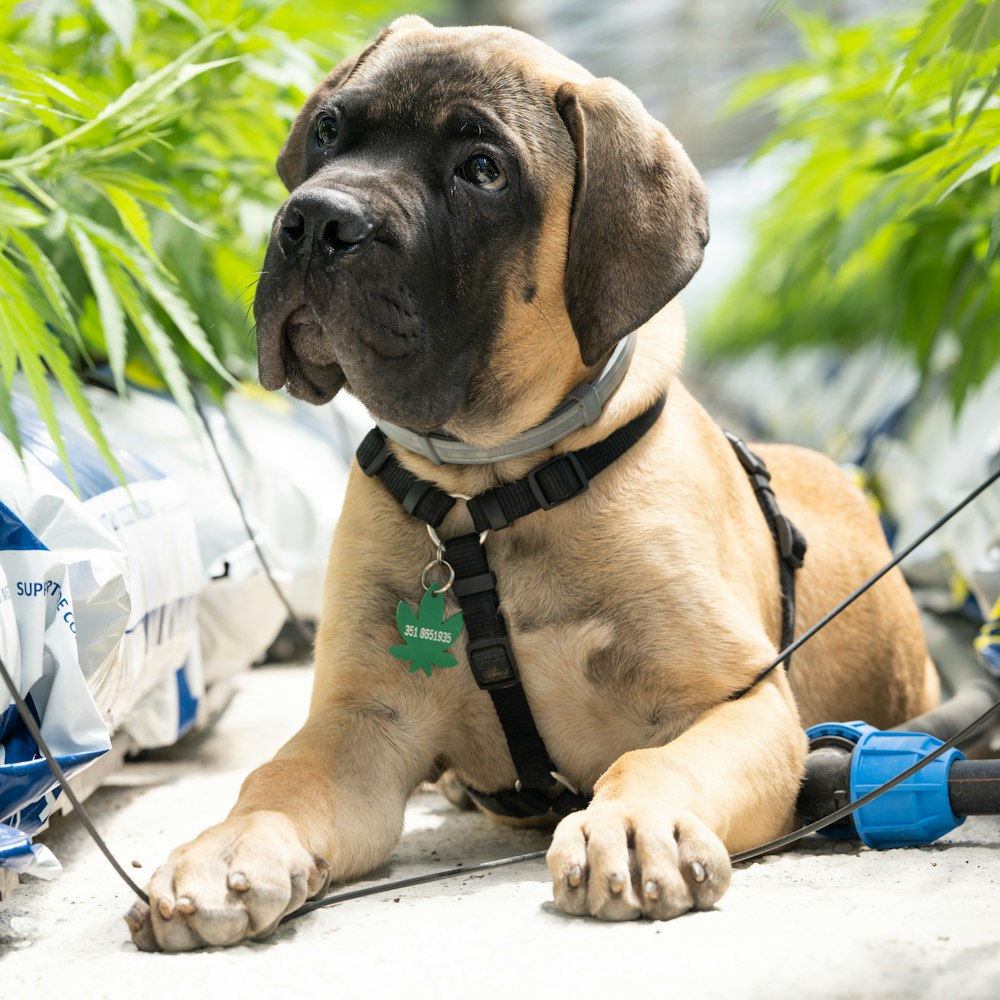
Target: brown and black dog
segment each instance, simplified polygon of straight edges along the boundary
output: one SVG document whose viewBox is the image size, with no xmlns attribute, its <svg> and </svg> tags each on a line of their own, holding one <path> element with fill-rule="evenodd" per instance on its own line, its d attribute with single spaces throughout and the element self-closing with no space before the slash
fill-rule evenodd
<svg viewBox="0 0 1000 1000">
<path fill-rule="evenodd" d="M 781 592 L 774 542 L 744 470 L 723 434 L 678 381 L 685 336 L 677 294 L 699 267 L 708 237 L 706 193 L 683 149 L 622 84 L 593 76 L 530 36 L 504 28 L 440 29 L 406 16 L 326 77 L 302 109 L 277 162 L 290 196 L 277 215 L 255 303 L 261 384 L 322 404 L 346 387 L 378 418 L 420 432 L 438 430 L 485 449 L 544 422 L 571 388 L 597 374 L 619 339 L 638 329 L 637 351 L 624 380 L 594 424 L 531 456 L 479 466 L 436 465 L 393 444 L 402 466 L 452 494 L 473 495 L 521 476 L 550 456 L 600 441 L 667 393 L 666 407 L 650 432 L 570 503 L 528 516 L 485 541 L 527 697 L 552 761 L 593 802 L 559 823 L 548 855 L 556 903 L 565 912 L 609 919 L 666 918 L 715 904 L 731 881 L 729 855 L 790 829 L 806 751 L 803 727 L 823 720 L 863 718 L 880 727 L 899 723 L 936 703 L 938 687 L 911 596 L 897 571 L 802 649 L 789 675 L 776 671 L 740 699 L 728 700 L 775 657 L 781 629 Z M 510 787 L 516 777 L 494 706 L 467 669 L 464 637 L 454 645 L 458 667 L 413 674 L 392 655 L 397 602 L 417 603 L 422 569 L 435 554 L 424 526 L 355 466 L 331 553 L 309 720 L 272 760 L 249 775 L 229 818 L 173 852 L 149 883 L 150 904 L 128 918 L 139 947 L 182 950 L 267 935 L 285 914 L 335 881 L 354 879 L 385 860 L 400 836 L 406 799 L 418 784 L 448 769 L 483 792 Z M 809 539 L 808 557 L 798 576 L 798 621 L 810 625 L 888 558 L 882 532 L 863 497 L 830 460 L 796 447 L 761 447 L 781 506 Z M 445 539 L 472 529 L 460 502 L 439 530 Z"/>
</svg>

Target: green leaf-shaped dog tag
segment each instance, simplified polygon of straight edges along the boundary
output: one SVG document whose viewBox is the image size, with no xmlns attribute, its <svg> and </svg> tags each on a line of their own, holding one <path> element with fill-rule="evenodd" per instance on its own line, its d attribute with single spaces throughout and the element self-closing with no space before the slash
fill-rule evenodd
<svg viewBox="0 0 1000 1000">
<path fill-rule="evenodd" d="M 398 659 L 412 662 L 411 674 L 421 670 L 428 676 L 432 675 L 434 665 L 443 668 L 455 666 L 458 660 L 445 650 L 458 639 L 464 624 L 463 616 L 460 612 L 444 620 L 445 601 L 443 596 L 433 587 L 425 591 L 416 616 L 405 601 L 400 601 L 397 610 L 397 625 L 405 644 L 391 647 L 389 652 Z"/>
</svg>

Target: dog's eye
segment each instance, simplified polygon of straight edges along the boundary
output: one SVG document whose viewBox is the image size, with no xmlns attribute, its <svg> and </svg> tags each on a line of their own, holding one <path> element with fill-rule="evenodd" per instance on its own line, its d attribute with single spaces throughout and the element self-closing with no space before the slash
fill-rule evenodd
<svg viewBox="0 0 1000 1000">
<path fill-rule="evenodd" d="M 336 119 L 331 115 L 327 114 L 318 118 L 315 124 L 315 132 L 318 144 L 324 147 L 331 147 L 335 142 L 339 131 Z"/>
<path fill-rule="evenodd" d="M 466 181 L 480 188 L 490 190 L 500 190 L 506 186 L 507 179 L 500 167 L 489 157 L 482 154 L 475 154 L 457 168 L 456 173 Z"/>
</svg>

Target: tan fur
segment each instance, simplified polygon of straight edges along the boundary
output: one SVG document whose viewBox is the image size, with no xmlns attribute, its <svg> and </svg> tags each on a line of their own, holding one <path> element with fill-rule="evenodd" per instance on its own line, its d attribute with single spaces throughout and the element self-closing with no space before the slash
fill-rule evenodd
<svg viewBox="0 0 1000 1000">
<path fill-rule="evenodd" d="M 562 910 L 607 918 L 665 917 L 714 904 L 730 882 L 728 855 L 790 829 L 805 752 L 803 726 L 830 719 L 862 718 L 885 727 L 930 708 L 937 695 L 915 608 L 902 577 L 894 573 L 795 655 L 789 676 L 779 671 L 738 701 L 726 700 L 774 657 L 780 630 L 780 590 L 774 544 L 748 480 L 723 434 L 677 380 L 685 339 L 679 306 L 672 301 L 642 328 L 630 372 L 598 421 L 541 454 L 489 467 L 438 467 L 392 446 L 403 465 L 452 493 L 473 494 L 523 474 L 550 455 L 601 440 L 668 391 L 666 410 L 654 428 L 573 502 L 526 518 L 486 540 L 527 696 L 550 754 L 573 784 L 594 793 L 593 805 L 559 824 L 549 856 L 556 902 Z M 228 820 L 176 851 L 150 882 L 153 909 L 134 918 L 134 937 L 141 947 L 176 950 L 266 934 L 286 912 L 327 883 L 357 877 L 387 858 L 399 836 L 406 799 L 419 782 L 449 769 L 482 791 L 510 787 L 516 778 L 490 697 L 476 686 L 464 657 L 464 638 L 454 647 L 460 666 L 414 677 L 386 651 L 396 642 L 395 603 L 420 598 L 420 570 L 434 554 L 425 529 L 355 465 L 331 554 L 309 721 L 272 761 L 250 775 Z M 562 295 L 573 178 L 553 166 L 534 304 L 511 293 L 505 332 L 489 365 L 508 405 L 499 424 L 449 427 L 452 432 L 484 445 L 502 441 L 545 418 L 570 387 L 592 372 L 583 362 Z M 781 506 L 808 538 L 809 551 L 798 581 L 798 628 L 809 626 L 886 560 L 887 551 L 877 519 L 860 493 L 834 464 L 813 452 L 761 445 Z M 534 42 L 504 57 L 537 65 L 549 91 L 584 72 Z M 460 502 L 439 531 L 446 538 L 471 530 L 470 518 Z M 427 44 L 455 45 L 454 33 L 434 32 Z M 422 22 L 406 19 L 397 31 L 428 33 Z M 368 59 L 393 59 L 393 47 L 383 42 Z M 251 891 L 233 889 L 234 872 L 250 882 Z"/>
</svg>

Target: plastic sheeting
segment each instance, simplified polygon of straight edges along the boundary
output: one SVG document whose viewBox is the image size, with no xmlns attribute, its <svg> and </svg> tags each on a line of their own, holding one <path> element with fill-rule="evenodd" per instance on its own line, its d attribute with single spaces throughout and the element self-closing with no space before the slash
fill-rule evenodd
<svg viewBox="0 0 1000 1000">
<path fill-rule="evenodd" d="M 367 419 L 351 401 L 320 409 L 256 391 L 230 394 L 222 408 L 203 404 L 209 426 L 253 532 L 252 540 L 205 429 L 193 425 L 170 398 L 135 389 L 125 399 L 94 385 L 85 390 L 126 478 L 124 485 L 109 471 L 69 405 L 57 402 L 57 413 L 71 459 L 73 484 L 23 385 L 15 380 L 12 400 L 23 437 L 24 459 L 0 436 L 0 611 L 0 651 L 70 773 L 108 749 L 110 733 L 124 732 L 140 748 L 169 745 L 203 718 L 205 692 L 261 658 L 286 620 L 286 610 L 260 564 L 259 545 L 296 615 L 307 620 L 318 618 L 329 543 L 342 504 L 353 447 L 367 428 Z M 59 793 L 10 704 L 0 719 L 0 844 L 0 867 L 48 872 L 55 863 L 27 841 L 53 811 Z"/>
<path fill-rule="evenodd" d="M 718 361 L 696 372 L 700 393 L 710 409 L 764 439 L 789 441 L 814 447 L 857 469 L 878 502 L 889 538 L 897 548 L 907 544 L 1000 465 L 1000 369 L 994 371 L 967 399 L 957 418 L 945 392 L 932 381 L 922 389 L 913 364 L 887 348 L 875 346 L 842 358 L 827 350 L 802 350 L 781 358 L 765 348 L 733 362 Z M 937 613 L 960 613 L 986 624 L 978 649 L 989 666 L 993 661 L 984 652 L 994 641 L 989 626 L 1000 614 L 1000 486 L 987 491 L 911 556 L 903 567 L 921 605 Z M 1000 649 L 989 653 L 1000 662 Z"/>
</svg>

